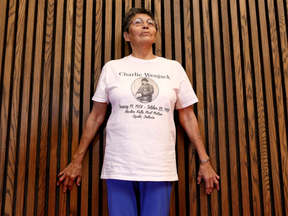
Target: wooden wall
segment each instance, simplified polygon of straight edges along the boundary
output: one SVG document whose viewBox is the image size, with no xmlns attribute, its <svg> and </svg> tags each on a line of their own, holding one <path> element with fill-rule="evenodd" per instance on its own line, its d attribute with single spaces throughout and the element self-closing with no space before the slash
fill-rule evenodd
<svg viewBox="0 0 288 216">
<path fill-rule="evenodd" d="M 76 149 L 87 117 L 91 108 L 91 98 L 104 63 L 112 59 L 117 59 L 129 54 L 128 47 L 124 43 L 121 32 L 121 21 L 124 14 L 131 6 L 151 8 L 160 26 L 155 47 L 156 55 L 179 61 L 186 70 L 200 101 L 195 107 L 203 138 L 214 167 L 221 176 L 221 191 L 214 191 L 209 197 L 205 193 L 205 187 L 196 185 L 196 175 L 199 164 L 197 155 L 179 124 L 176 115 L 179 182 L 175 183 L 172 196 L 170 215 L 288 215 L 288 146 L 287 142 L 288 112 L 288 42 L 287 38 L 288 18 L 288 0 L 115 0 L 0 0 L 0 112 L 1 116 L 0 131 L 0 215 L 108 215 L 107 208 L 105 181 L 99 180 L 105 140 L 105 127 L 98 133 L 86 156 L 83 166 L 83 178 L 80 188 L 74 187 L 70 193 L 63 195 L 61 188 L 56 187 L 57 175 L 68 163 Z"/>
</svg>

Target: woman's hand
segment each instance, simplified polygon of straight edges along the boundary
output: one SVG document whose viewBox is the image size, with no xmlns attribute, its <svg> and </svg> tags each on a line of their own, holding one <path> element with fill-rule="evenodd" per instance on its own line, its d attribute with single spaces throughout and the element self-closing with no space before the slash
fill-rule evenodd
<svg viewBox="0 0 288 216">
<path fill-rule="evenodd" d="M 215 186 L 218 191 L 220 189 L 219 184 L 219 182 L 220 176 L 217 175 L 210 164 L 210 163 L 208 160 L 207 162 L 201 163 L 200 166 L 197 179 L 197 184 L 199 184 L 201 183 L 201 179 L 204 179 L 206 187 L 206 193 L 209 194 L 211 193 L 214 187 Z"/>
<path fill-rule="evenodd" d="M 63 171 L 58 174 L 58 177 L 59 179 L 57 183 L 58 186 L 62 184 L 63 182 L 63 193 L 66 193 L 67 189 L 67 186 L 69 191 L 71 190 L 75 180 L 77 181 L 77 186 L 81 186 L 80 185 L 82 174 L 82 164 L 80 163 L 81 164 L 72 161 Z"/>
<path fill-rule="evenodd" d="M 78 186 L 80 186 L 81 179 L 82 175 L 82 162 L 86 152 L 90 144 L 101 125 L 104 122 L 107 108 L 107 103 L 93 102 L 93 107 L 88 117 L 85 128 L 81 137 L 81 139 L 76 152 L 73 157 L 72 161 L 63 171 L 58 174 L 59 179 L 57 183 L 58 186 L 63 183 L 63 192 L 66 193 L 67 189 L 71 190 L 75 180 L 76 180 Z"/>
</svg>

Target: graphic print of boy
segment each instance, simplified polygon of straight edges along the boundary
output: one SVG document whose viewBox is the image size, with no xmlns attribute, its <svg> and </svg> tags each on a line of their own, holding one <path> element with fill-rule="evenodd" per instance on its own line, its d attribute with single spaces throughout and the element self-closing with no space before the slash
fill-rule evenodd
<svg viewBox="0 0 288 216">
<path fill-rule="evenodd" d="M 142 84 L 139 88 L 136 93 L 136 95 L 139 94 L 141 95 L 136 98 L 136 99 L 140 101 L 140 102 L 147 103 L 152 101 L 152 96 L 154 92 L 154 89 L 152 85 L 150 85 L 148 79 L 144 78 L 142 79 L 141 80 Z"/>
</svg>

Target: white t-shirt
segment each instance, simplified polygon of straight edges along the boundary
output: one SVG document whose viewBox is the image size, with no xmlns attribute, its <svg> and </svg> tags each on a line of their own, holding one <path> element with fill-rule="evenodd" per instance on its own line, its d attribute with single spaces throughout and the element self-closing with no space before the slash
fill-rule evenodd
<svg viewBox="0 0 288 216">
<path fill-rule="evenodd" d="M 174 109 L 179 109 L 187 107 L 197 102 L 198 100 L 193 90 L 190 82 L 183 68 L 178 62 L 160 57 L 150 60 L 144 60 L 136 58 L 130 55 L 119 60 L 114 60 L 110 61 L 104 65 L 98 84 L 96 91 L 92 99 L 93 101 L 111 103 L 112 111 L 107 123 L 106 130 L 106 144 L 104 160 L 101 177 L 103 179 L 114 179 L 136 181 L 173 181 L 178 180 L 176 165 L 175 145 L 176 137 L 174 118 Z"/>
</svg>

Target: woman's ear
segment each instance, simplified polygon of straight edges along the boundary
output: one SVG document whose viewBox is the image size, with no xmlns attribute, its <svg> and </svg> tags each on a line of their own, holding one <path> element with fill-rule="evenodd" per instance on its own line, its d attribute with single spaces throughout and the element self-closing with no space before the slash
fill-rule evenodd
<svg viewBox="0 0 288 216">
<path fill-rule="evenodd" d="M 125 40 L 126 41 L 130 41 L 129 36 L 129 34 L 126 30 L 124 33 L 123 31 L 123 36 Z"/>
</svg>

